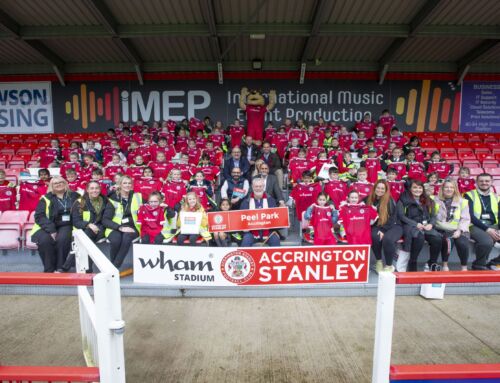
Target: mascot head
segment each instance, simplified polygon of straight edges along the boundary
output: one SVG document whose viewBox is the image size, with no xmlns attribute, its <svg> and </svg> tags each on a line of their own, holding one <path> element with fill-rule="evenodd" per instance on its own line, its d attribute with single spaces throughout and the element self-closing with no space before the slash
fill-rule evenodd
<svg viewBox="0 0 500 383">
<path fill-rule="evenodd" d="M 257 106 L 257 105 L 261 106 L 265 105 L 265 101 L 264 96 L 263 96 L 261 91 L 253 89 L 249 91 L 246 101 L 248 105 L 252 105 Z"/>
</svg>

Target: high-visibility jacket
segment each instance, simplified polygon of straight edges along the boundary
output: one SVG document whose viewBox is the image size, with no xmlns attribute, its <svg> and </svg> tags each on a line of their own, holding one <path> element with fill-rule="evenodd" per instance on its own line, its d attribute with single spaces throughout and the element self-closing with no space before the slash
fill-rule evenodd
<svg viewBox="0 0 500 383">
<path fill-rule="evenodd" d="M 460 223 L 461 219 L 467 219 L 469 222 L 468 204 L 468 200 L 462 197 L 459 205 L 452 203 L 452 207 L 456 207 L 451 218 L 451 220 L 446 222 L 438 220 L 436 224 L 438 228 L 445 230 L 449 230 L 451 229 L 455 230 L 459 229 L 468 231 L 467 225 L 463 223 L 461 228 Z M 445 202 L 441 202 L 438 198 L 438 200 L 435 204 L 435 210 L 436 216 L 438 216 L 441 206 Z M 435 195 L 430 197 L 436 201 Z M 439 222 L 443 222 L 441 226 Z"/>
<path fill-rule="evenodd" d="M 140 235 L 141 229 L 141 225 L 137 222 L 138 213 L 139 209 L 142 204 L 142 195 L 139 193 L 134 193 L 132 196 L 131 205 L 130 210 L 131 208 L 131 213 L 134 225 Z M 114 207 L 115 211 L 114 218 L 113 216 L 112 221 L 120 225 L 121 225 L 124 212 L 123 206 L 120 201 L 116 201 L 110 198 L 109 201 Z M 108 228 L 105 231 L 105 235 L 107 238 L 112 231 L 113 230 Z"/>
<path fill-rule="evenodd" d="M 477 219 L 481 219 L 482 209 L 482 204 L 480 200 L 480 196 L 476 188 L 474 190 L 467 192 L 466 195 L 469 196 L 473 203 L 473 211 L 474 215 Z M 489 194 L 491 207 L 493 214 L 493 224 L 496 225 L 498 224 L 498 208 L 499 200 L 495 193 L 491 192 Z"/>
<path fill-rule="evenodd" d="M 46 196 L 42 196 L 41 199 L 45 200 L 46 207 L 45 208 L 45 213 L 47 217 L 48 218 L 49 218 L 50 206 L 51 202 L 50 199 L 46 198 Z M 31 236 L 32 236 L 42 228 L 35 222 L 31 230 Z"/>
</svg>

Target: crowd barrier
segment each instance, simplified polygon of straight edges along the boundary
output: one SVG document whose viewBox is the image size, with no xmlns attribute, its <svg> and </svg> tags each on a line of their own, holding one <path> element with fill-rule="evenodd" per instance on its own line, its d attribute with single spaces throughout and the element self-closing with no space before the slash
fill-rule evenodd
<svg viewBox="0 0 500 383">
<path fill-rule="evenodd" d="M 83 353 L 87 367 L 0 366 L 0 381 L 16 382 L 27 381 L 47 381 L 121 383 L 125 383 L 125 374 L 123 340 L 124 324 L 121 315 L 120 280 L 118 271 L 105 256 L 85 234 L 82 230 L 76 230 L 74 234 L 73 252 L 75 252 L 77 273 L 48 274 L 44 273 L 0 273 L 0 284 L 13 285 L 41 285 L 64 286 L 77 286 L 78 294 Z M 90 259 L 99 270 L 96 274 L 87 274 Z"/>
<path fill-rule="evenodd" d="M 409 365 L 391 365 L 391 357 L 396 285 L 401 284 L 452 283 L 475 283 L 500 282 L 500 274 L 496 271 L 473 271 L 465 272 L 458 271 L 454 272 L 425 272 L 397 273 L 381 272 L 379 276 L 375 332 L 375 340 L 373 362 L 372 383 L 394 383 L 398 382 L 411 383 L 427 382 L 444 383 L 454 382 L 465 383 L 481 383 L 500 382 L 500 364 L 463 364 Z"/>
</svg>

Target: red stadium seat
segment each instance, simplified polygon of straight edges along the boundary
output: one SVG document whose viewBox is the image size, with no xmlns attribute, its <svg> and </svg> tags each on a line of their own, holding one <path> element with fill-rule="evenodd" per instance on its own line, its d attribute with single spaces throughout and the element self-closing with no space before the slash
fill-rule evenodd
<svg viewBox="0 0 500 383">
<path fill-rule="evenodd" d="M 475 160 L 464 160 L 462 163 L 464 167 L 475 168 L 480 168 L 481 166 L 479 161 Z"/>
<path fill-rule="evenodd" d="M 27 168 L 39 168 L 40 166 L 40 165 L 39 161 L 35 160 L 31 160 L 27 162 L 26 167 Z"/>
<path fill-rule="evenodd" d="M 474 152 L 461 152 L 463 153 L 458 153 L 458 158 L 463 161 L 470 160 L 475 160 L 476 158 Z"/>
<path fill-rule="evenodd" d="M 8 165 L 7 165 L 9 169 L 24 169 L 26 166 L 26 162 L 22 160 L 12 160 L 10 161 L 9 161 Z"/>
<path fill-rule="evenodd" d="M 495 168 L 499 166 L 499 162 L 495 159 L 486 159 L 482 161 L 482 167 L 486 169 L 487 168 Z"/>
<path fill-rule="evenodd" d="M 499 178 L 500 176 L 500 168 L 496 167 L 492 168 L 486 168 L 483 170 L 487 173 L 491 174 L 495 178 Z"/>
<path fill-rule="evenodd" d="M 455 151 L 448 151 L 444 152 L 441 152 L 441 157 L 449 161 L 450 160 L 458 160 L 458 157 Z"/>
<path fill-rule="evenodd" d="M 31 158 L 32 153 L 32 149 L 25 146 L 24 144 L 24 147 L 17 150 L 18 151 L 14 154 L 17 156 L 22 155 L 29 155 Z"/>
<path fill-rule="evenodd" d="M 497 192 L 500 191 L 500 179 L 494 179 L 493 182 L 493 186 Z"/>
<path fill-rule="evenodd" d="M 2 148 L 0 151 L 0 155 L 10 156 L 9 157 L 9 158 L 15 154 L 16 150 L 12 148 Z"/>
<path fill-rule="evenodd" d="M 33 250 L 37 249 L 37 245 L 31 240 L 31 235 L 30 233 L 33 226 L 35 222 L 34 217 L 35 212 L 33 210 L 29 216 L 28 220 L 23 226 L 22 234 L 23 242 L 23 248 Z"/>
<path fill-rule="evenodd" d="M 476 176 L 484 172 L 483 168 L 479 167 L 472 167 L 474 168 L 470 168 L 470 172 L 471 176 L 475 177 Z"/>
<path fill-rule="evenodd" d="M 0 217 L 0 249 L 4 250 L 13 249 L 19 249 L 21 244 L 20 238 L 21 240 L 22 229 L 24 225 L 28 220 L 29 212 L 25 211 L 9 210 L 11 211 L 5 211 Z"/>
</svg>

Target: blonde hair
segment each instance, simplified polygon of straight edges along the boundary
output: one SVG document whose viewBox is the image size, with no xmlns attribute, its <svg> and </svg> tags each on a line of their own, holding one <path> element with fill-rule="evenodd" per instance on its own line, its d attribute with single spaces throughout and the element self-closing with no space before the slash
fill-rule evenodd
<svg viewBox="0 0 500 383">
<path fill-rule="evenodd" d="M 64 194 L 65 192 L 66 194 L 69 190 L 68 182 L 62 177 L 60 176 L 53 176 L 49 182 L 49 183 L 47 191 L 51 193 L 55 193 L 53 191 L 53 187 L 54 183 L 58 183 L 61 182 L 64 184 L 65 188 Z"/>
<path fill-rule="evenodd" d="M 454 190 L 453 197 L 452 197 L 454 202 L 459 202 L 461 199 L 461 194 L 460 194 L 458 186 L 456 182 L 452 180 L 445 180 L 439 188 L 438 197 L 441 201 L 444 201 L 445 199 L 443 190 L 445 185 L 449 184 L 453 185 Z"/>
<path fill-rule="evenodd" d="M 194 208 L 198 211 L 198 210 L 202 209 L 202 204 L 201 206 L 200 200 L 198 196 L 195 192 L 188 192 L 183 198 L 182 210 L 185 211 L 189 211 L 188 197 L 191 195 L 193 195 L 196 199 L 196 203 Z"/>
<path fill-rule="evenodd" d="M 122 175 L 117 184 L 116 191 L 118 194 L 121 190 L 121 187 L 124 180 L 127 179 L 131 181 L 132 184 L 132 186 L 134 181 L 133 178 L 127 175 Z"/>
</svg>

